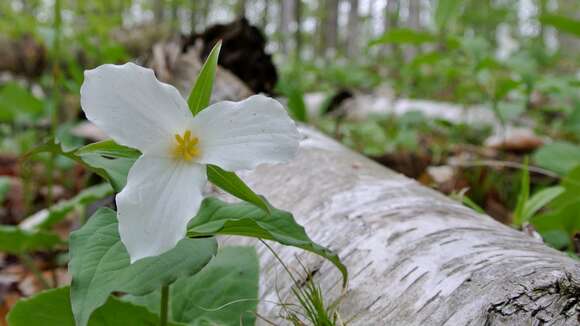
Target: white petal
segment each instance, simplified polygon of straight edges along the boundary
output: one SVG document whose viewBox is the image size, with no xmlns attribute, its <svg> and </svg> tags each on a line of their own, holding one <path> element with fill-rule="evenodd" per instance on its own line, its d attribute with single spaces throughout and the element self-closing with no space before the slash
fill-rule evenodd
<svg viewBox="0 0 580 326">
<path fill-rule="evenodd" d="M 129 172 L 127 185 L 116 197 L 118 211 L 119 231 L 121 239 L 128 251 L 132 262 L 146 257 L 159 255 L 171 249 L 185 236 L 187 223 L 196 215 L 202 200 L 202 190 L 207 181 L 206 170 L 204 165 L 180 162 L 155 156 L 143 155 L 138 159 Z"/>
<path fill-rule="evenodd" d="M 274 99 L 261 95 L 256 95 L 240 102 L 223 101 L 212 105 L 195 116 L 192 125 L 192 130 L 199 138 L 199 146 L 201 154 L 199 163 L 214 164 L 230 171 L 252 169 L 263 163 L 279 163 L 286 162 L 294 156 L 298 148 L 299 134 L 294 123 L 280 103 Z"/>
<path fill-rule="evenodd" d="M 123 65 L 102 65 L 92 70 L 85 71 L 85 79 L 81 88 L 81 105 L 88 119 L 94 123 L 118 143 L 144 151 L 152 144 L 163 138 L 172 139 L 174 134 L 182 131 L 184 126 L 191 120 L 192 116 L 185 101 L 174 87 L 160 82 L 156 79 L 153 71 L 131 63 L 127 63 Z"/>
</svg>

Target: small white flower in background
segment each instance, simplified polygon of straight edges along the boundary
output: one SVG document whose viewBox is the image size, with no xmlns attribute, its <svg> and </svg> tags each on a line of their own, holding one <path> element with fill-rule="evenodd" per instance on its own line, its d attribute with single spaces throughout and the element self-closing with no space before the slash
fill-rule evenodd
<svg viewBox="0 0 580 326">
<path fill-rule="evenodd" d="M 213 164 L 229 171 L 252 169 L 263 163 L 279 163 L 289 161 L 297 152 L 299 135 L 295 125 L 279 102 L 266 96 L 256 95 L 240 102 L 219 102 L 208 107 L 193 117 L 186 102 L 175 88 L 156 79 L 152 70 L 128 63 L 123 65 L 104 65 L 85 72 L 85 80 L 81 88 L 81 104 L 87 118 L 120 144 L 141 150 L 142 155 L 130 169 L 126 186 L 116 197 L 120 236 L 133 262 L 142 258 L 161 254 L 171 249 L 185 236 L 187 223 L 195 216 L 203 199 L 202 190 L 207 181 L 206 164 Z"/>
</svg>

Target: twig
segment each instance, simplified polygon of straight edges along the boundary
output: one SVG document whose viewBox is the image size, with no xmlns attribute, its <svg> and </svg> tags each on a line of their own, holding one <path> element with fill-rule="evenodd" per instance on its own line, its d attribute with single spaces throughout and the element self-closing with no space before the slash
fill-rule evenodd
<svg viewBox="0 0 580 326">
<path fill-rule="evenodd" d="M 476 167 L 481 166 L 500 167 L 504 167 L 517 169 L 521 169 L 525 166 L 521 163 L 509 161 L 489 160 L 471 160 L 469 161 L 458 161 L 448 162 L 448 165 L 458 167 Z M 553 172 L 539 167 L 533 166 L 528 166 L 529 171 L 551 177 L 557 179 L 562 178 L 557 174 Z"/>
</svg>

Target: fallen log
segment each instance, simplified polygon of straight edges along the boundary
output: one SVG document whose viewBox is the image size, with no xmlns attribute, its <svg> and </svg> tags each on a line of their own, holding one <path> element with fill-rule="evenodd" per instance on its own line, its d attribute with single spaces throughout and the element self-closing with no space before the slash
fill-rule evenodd
<svg viewBox="0 0 580 326">
<path fill-rule="evenodd" d="M 330 247 L 338 253 L 349 269 L 351 277 L 346 294 L 341 290 L 339 273 L 328 263 L 315 256 L 286 247 L 273 245 L 274 249 L 295 274 L 301 274 L 303 265 L 322 288 L 329 301 L 340 300 L 340 316 L 354 325 L 578 325 L 580 318 L 580 263 L 562 253 L 548 247 L 539 240 L 501 224 L 407 178 L 397 174 L 358 154 L 354 153 L 313 129 L 300 127 L 304 136 L 298 158 L 286 165 L 264 166 L 242 176 L 257 192 L 266 196 L 275 206 L 291 211 L 315 241 Z M 282 326 L 280 303 L 292 302 L 291 279 L 268 249 L 257 243 L 262 269 L 259 314 Z M 230 237 L 224 243 L 256 243 L 250 240 Z"/>
<path fill-rule="evenodd" d="M 263 165 L 254 171 L 241 174 L 242 178 L 257 192 L 266 196 L 275 206 L 292 212 L 314 240 L 336 251 L 350 270 L 349 290 L 343 291 L 339 272 L 329 263 L 314 255 L 288 247 L 272 244 L 273 249 L 294 274 L 313 278 L 321 287 L 328 303 L 339 301 L 341 318 L 353 325 L 578 325 L 580 321 L 580 262 L 549 247 L 536 238 L 502 224 L 486 215 L 479 214 L 441 194 L 390 170 L 350 150 L 309 127 L 300 126 L 303 137 L 297 158 L 285 165 Z M 261 279 L 259 313 L 276 325 L 285 325 L 281 304 L 293 302 L 292 287 L 294 283 L 281 264 L 263 244 L 246 238 L 229 237 L 221 239 L 223 244 L 251 244 L 256 246 L 261 260 Z M 190 69 L 178 82 L 171 80 L 186 94 L 193 83 L 194 69 L 176 65 L 174 71 L 184 68 Z M 229 85 L 223 82 L 218 89 Z"/>
</svg>

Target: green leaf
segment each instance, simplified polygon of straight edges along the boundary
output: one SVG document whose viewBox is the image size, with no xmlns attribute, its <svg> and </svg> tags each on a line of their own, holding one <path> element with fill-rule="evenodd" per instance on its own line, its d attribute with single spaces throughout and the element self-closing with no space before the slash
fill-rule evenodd
<svg viewBox="0 0 580 326">
<path fill-rule="evenodd" d="M 549 202 L 547 212 L 533 216 L 530 221 L 547 242 L 557 248 L 563 249 L 567 246 L 572 246 L 572 236 L 580 231 L 580 198 L 578 195 L 580 192 L 580 166 L 576 166 L 562 181 L 560 185 L 565 191 Z"/>
<path fill-rule="evenodd" d="M 303 227 L 298 224 L 290 213 L 276 209 L 272 209 L 272 213 L 268 214 L 255 206 L 247 203 L 229 204 L 215 198 L 206 198 L 203 202 L 197 216 L 191 220 L 188 226 L 188 236 L 193 238 L 216 235 L 238 235 L 276 241 L 282 244 L 297 247 L 317 254 L 331 261 L 340 271 L 343 277 L 343 286 L 348 282 L 348 273 L 346 268 L 335 253 L 313 242 L 306 233 Z"/>
<path fill-rule="evenodd" d="M 139 151 L 116 143 L 112 140 L 106 140 L 99 142 L 90 144 L 80 148 L 72 153 L 77 161 L 79 161 L 110 182 L 117 193 L 124 187 L 129 170 L 141 154 Z"/>
<path fill-rule="evenodd" d="M 565 189 L 565 192 L 559 196 L 550 203 L 550 209 L 560 209 L 574 203 L 580 202 L 580 196 L 577 195 L 580 194 L 580 165 L 578 165 L 568 173 L 562 181 L 561 184 Z"/>
<path fill-rule="evenodd" d="M 158 289 L 163 285 L 170 284 L 180 277 L 188 276 L 194 274 L 207 264 L 214 255 L 217 249 L 216 241 L 212 238 L 202 239 L 182 239 L 175 248 L 159 256 L 144 258 L 130 265 L 129 256 L 119 237 L 116 213 L 110 209 L 102 208 L 95 213 L 83 227 L 70 235 L 70 256 L 69 271 L 72 275 L 71 295 L 72 309 L 78 326 L 85 326 L 94 310 L 104 304 L 109 294 L 116 290 L 135 295 L 144 295 Z"/>
<path fill-rule="evenodd" d="M 12 308 L 7 317 L 8 324 L 11 326 L 29 326 L 33 325 L 52 326 L 75 326 L 73 315 L 71 310 L 69 286 L 64 288 L 53 289 L 41 292 L 30 298 L 19 300 L 16 305 Z M 156 314 L 149 312 L 146 308 L 127 302 L 122 301 L 114 297 L 108 297 L 106 302 L 101 308 L 97 309 L 88 323 L 89 326 L 128 326 L 159 325 L 159 318 Z M 171 326 L 177 326 L 183 324 L 170 323 Z"/>
<path fill-rule="evenodd" d="M 53 206 L 48 209 L 44 209 L 28 217 L 21 222 L 19 226 L 23 229 L 27 230 L 40 229 L 48 229 L 55 224 L 59 222 L 66 217 L 68 213 L 69 213 L 77 207 L 88 205 L 113 193 L 111 186 L 109 184 L 103 183 L 85 189 L 74 197 L 70 199 L 62 201 Z"/>
<path fill-rule="evenodd" d="M 111 140 L 107 140 L 87 145 L 83 147 L 70 151 L 64 150 L 60 144 L 53 140 L 37 147 L 29 153 L 25 154 L 24 159 L 42 152 L 52 152 L 66 157 L 84 166 L 91 171 L 99 175 L 109 182 L 115 191 L 118 192 L 124 187 L 129 170 L 140 155 L 140 152 L 134 149 L 120 145 Z"/>
<path fill-rule="evenodd" d="M 52 232 L 42 231 L 32 231 L 24 230 L 15 226 L 4 225 L 0 225 L 0 252 L 4 252 L 18 255 L 29 252 L 34 251 L 51 249 L 62 242 L 58 236 Z"/>
<path fill-rule="evenodd" d="M 502 78 L 496 81 L 496 83 L 495 92 L 494 97 L 496 101 L 498 101 L 505 98 L 510 92 L 520 86 L 520 82 L 517 81 L 510 78 Z"/>
<path fill-rule="evenodd" d="M 289 87 L 286 92 L 285 96 L 286 95 L 288 99 L 288 107 L 290 112 L 295 120 L 303 122 L 307 122 L 307 112 L 306 105 L 304 99 L 304 94 L 302 90 L 298 87 Z"/>
<path fill-rule="evenodd" d="M 434 35 L 427 32 L 417 31 L 412 29 L 406 28 L 399 28 L 397 29 L 392 29 L 386 32 L 381 36 L 373 40 L 369 44 L 369 46 L 381 45 L 386 44 L 407 44 L 418 45 L 426 43 L 434 42 L 438 39 Z"/>
<path fill-rule="evenodd" d="M 566 231 L 554 229 L 556 230 L 549 230 L 541 233 L 543 240 L 550 245 L 555 248 L 559 250 L 564 251 L 573 244 L 569 236 Z"/>
<path fill-rule="evenodd" d="M 513 215 L 513 224 L 520 227 L 523 223 L 523 213 L 524 207 L 529 198 L 530 186 L 530 180 L 528 168 L 528 158 L 526 157 L 524 162 L 524 166 L 522 170 L 522 174 L 519 193 L 516 208 Z"/>
<path fill-rule="evenodd" d="M 226 171 L 217 166 L 209 164 L 211 165 L 207 165 L 207 172 L 208 180 L 215 185 L 234 196 L 257 206 L 270 214 L 271 210 L 270 206 L 265 199 L 258 195 L 249 187 L 233 172 Z"/>
<path fill-rule="evenodd" d="M 141 154 L 138 150 L 121 145 L 112 140 L 105 140 L 98 142 L 92 143 L 80 148 L 74 152 L 75 154 L 82 157 L 82 156 L 96 153 L 105 157 L 114 158 L 122 158 L 135 159 L 141 155 Z"/>
<path fill-rule="evenodd" d="M 194 116 L 208 106 L 210 102 L 215 75 L 218 63 L 219 54 L 221 47 L 221 40 L 214 47 L 203 65 L 188 99 L 188 104 L 190 109 Z"/>
<path fill-rule="evenodd" d="M 534 194 L 525 204 L 522 211 L 522 222 L 528 222 L 537 212 L 548 204 L 557 197 L 561 195 L 565 190 L 565 188 L 561 186 L 553 186 L 542 190 Z"/>
<path fill-rule="evenodd" d="M 534 153 L 533 157 L 536 164 L 546 169 L 556 172 L 561 175 L 565 175 L 578 165 L 580 165 L 580 146 L 569 142 L 561 141 L 558 141 L 545 145 Z"/>
<path fill-rule="evenodd" d="M 10 190 L 10 177 L 0 176 L 0 204 L 3 203 L 7 195 Z"/>
<path fill-rule="evenodd" d="M 486 214 L 485 210 L 482 208 L 470 198 L 468 196 L 464 195 L 460 197 L 462 198 L 461 199 L 462 203 L 466 206 L 481 214 Z"/>
<path fill-rule="evenodd" d="M 543 15 L 540 17 L 540 21 L 542 24 L 551 26 L 562 32 L 568 33 L 576 36 L 580 38 L 580 20 L 575 19 L 568 17 L 560 15 L 548 14 L 550 15 Z"/>
<path fill-rule="evenodd" d="M 219 250 L 215 258 L 198 273 L 192 276 L 178 280 L 170 287 L 170 315 L 172 320 L 190 325 L 255 325 L 255 315 L 258 299 L 259 273 L 259 261 L 254 247 L 226 247 Z M 125 298 L 134 303 L 147 306 L 153 313 L 160 310 L 160 292 L 157 291 L 148 295 L 139 297 L 132 296 Z"/>
<path fill-rule="evenodd" d="M 567 234 L 570 239 L 575 233 L 580 232 L 580 200 L 575 203 L 572 203 L 566 206 L 556 210 L 534 216 L 531 220 L 531 224 L 536 228 L 538 232 L 544 236 L 547 232 L 556 231 Z"/>
<path fill-rule="evenodd" d="M 26 89 L 16 83 L 11 82 L 4 85 L 0 90 L 0 121 L 7 122 L 12 122 L 19 117 L 34 118 L 38 117 L 43 113 L 44 109 L 42 101 L 35 97 Z"/>
</svg>

